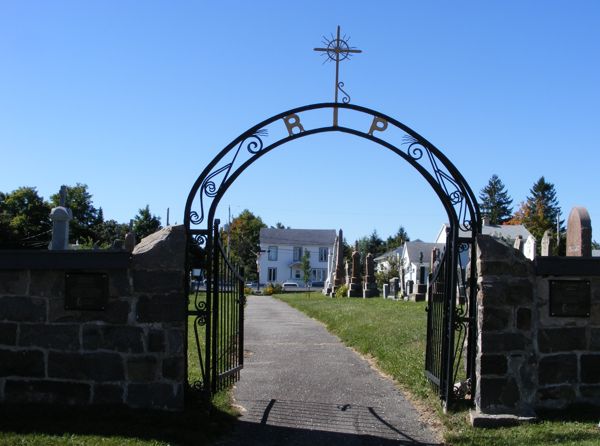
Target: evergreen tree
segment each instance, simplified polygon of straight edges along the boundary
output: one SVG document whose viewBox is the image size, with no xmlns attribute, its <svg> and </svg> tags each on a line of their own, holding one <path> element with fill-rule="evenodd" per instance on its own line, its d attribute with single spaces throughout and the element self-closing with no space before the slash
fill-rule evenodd
<svg viewBox="0 0 600 446">
<path fill-rule="evenodd" d="M 148 204 L 145 208 L 139 209 L 138 214 L 134 217 L 133 224 L 133 231 L 136 235 L 136 238 L 139 240 L 155 232 L 161 228 L 160 217 L 151 214 Z"/>
<path fill-rule="evenodd" d="M 490 218 L 490 224 L 495 225 L 499 225 L 505 223 L 511 218 L 512 210 L 512 200 L 508 194 L 503 183 L 495 173 L 490 179 L 488 183 L 481 191 L 479 197 L 480 201 L 479 205 L 482 213 Z"/>
<path fill-rule="evenodd" d="M 509 223 L 519 224 L 523 224 L 536 239 L 539 246 L 545 230 L 554 230 L 557 225 L 557 221 L 560 217 L 561 212 L 556 195 L 555 186 L 551 183 L 547 182 L 543 176 L 530 188 L 530 196 L 528 196 L 525 202 L 521 203 L 520 207 Z M 561 230 L 563 221 L 559 221 L 559 226 Z"/>
<path fill-rule="evenodd" d="M 399 247 L 405 244 L 405 242 L 410 241 L 410 238 L 407 233 L 404 227 L 401 225 L 395 235 L 388 237 L 385 244 L 385 252 Z"/>
</svg>

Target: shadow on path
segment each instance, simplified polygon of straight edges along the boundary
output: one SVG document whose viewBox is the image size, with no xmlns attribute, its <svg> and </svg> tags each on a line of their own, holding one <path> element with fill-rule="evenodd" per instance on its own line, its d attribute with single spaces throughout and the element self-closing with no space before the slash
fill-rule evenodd
<svg viewBox="0 0 600 446">
<path fill-rule="evenodd" d="M 372 446 L 403 445 L 422 446 L 439 444 L 420 441 L 403 432 L 385 419 L 383 410 L 373 407 L 350 404 L 336 404 L 273 399 L 269 400 L 238 401 L 239 404 L 247 410 L 242 419 L 236 423 L 234 432 L 227 438 L 216 443 L 220 446 L 247 445 L 308 445 L 312 446 L 323 445 L 351 445 Z"/>
</svg>

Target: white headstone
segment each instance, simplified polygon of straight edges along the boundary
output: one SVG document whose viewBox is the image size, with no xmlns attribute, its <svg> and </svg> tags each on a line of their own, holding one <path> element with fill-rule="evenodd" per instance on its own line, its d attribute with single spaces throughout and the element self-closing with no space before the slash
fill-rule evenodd
<svg viewBox="0 0 600 446">
<path fill-rule="evenodd" d="M 536 255 L 536 239 L 532 236 L 530 235 L 525 242 L 524 246 L 523 251 L 524 256 L 530 260 L 534 260 Z"/>
</svg>

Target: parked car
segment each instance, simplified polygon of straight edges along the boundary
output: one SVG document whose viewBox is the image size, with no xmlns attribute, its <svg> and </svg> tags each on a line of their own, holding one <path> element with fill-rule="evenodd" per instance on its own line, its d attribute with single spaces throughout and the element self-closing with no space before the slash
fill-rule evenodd
<svg viewBox="0 0 600 446">
<path fill-rule="evenodd" d="M 289 289 L 295 289 L 299 288 L 299 285 L 297 283 L 293 282 L 284 282 L 282 285 L 282 286 L 284 290 Z"/>
</svg>

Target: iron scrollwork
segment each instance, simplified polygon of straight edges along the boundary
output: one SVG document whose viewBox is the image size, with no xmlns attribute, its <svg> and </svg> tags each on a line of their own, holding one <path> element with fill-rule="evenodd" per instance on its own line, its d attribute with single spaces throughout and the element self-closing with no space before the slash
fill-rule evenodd
<svg viewBox="0 0 600 446">
<path fill-rule="evenodd" d="M 467 207 L 465 201 L 465 193 L 460 186 L 454 177 L 446 171 L 440 168 L 438 164 L 438 159 L 425 142 L 419 140 L 411 135 L 405 135 L 403 138 L 403 144 L 408 145 L 406 152 L 408 156 L 415 161 L 420 161 L 426 154 L 430 164 L 430 168 L 437 182 L 443 189 L 451 205 L 455 208 L 459 223 L 460 229 L 468 232 L 472 230 L 471 220 L 467 217 Z"/>
<path fill-rule="evenodd" d="M 243 138 L 239 144 L 231 161 L 209 174 L 204 180 L 199 188 L 200 212 L 194 211 L 190 211 L 190 220 L 192 224 L 197 225 L 203 222 L 205 218 L 204 203 L 204 195 L 208 198 L 213 198 L 217 196 L 222 185 L 228 178 L 240 152 L 245 149 L 252 157 L 262 151 L 264 147 L 263 138 L 269 135 L 267 129 L 260 129 Z M 222 175 L 222 179 L 216 180 L 220 175 Z"/>
</svg>

